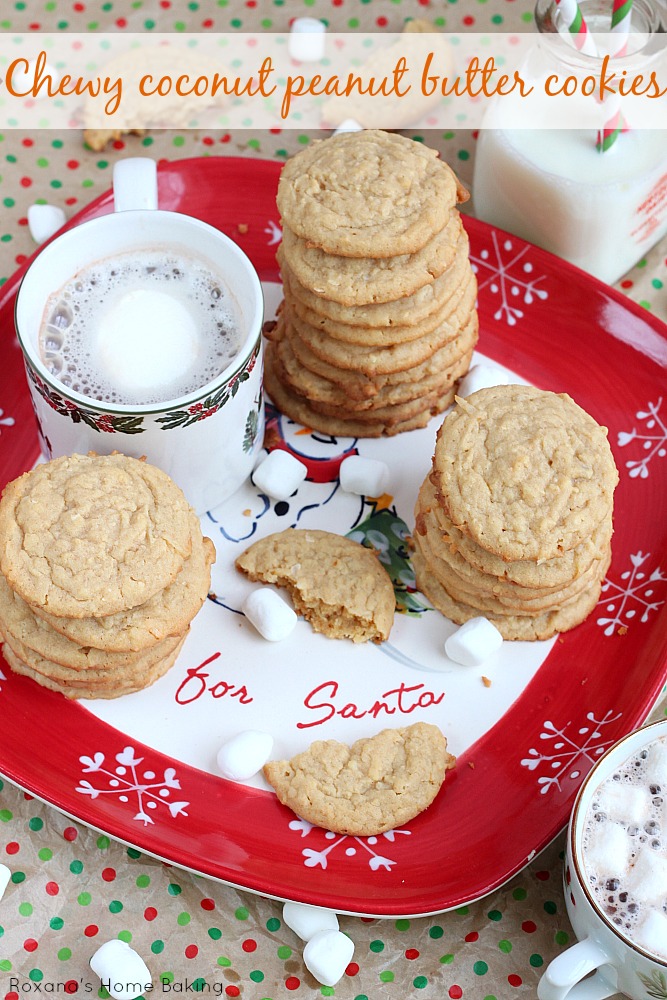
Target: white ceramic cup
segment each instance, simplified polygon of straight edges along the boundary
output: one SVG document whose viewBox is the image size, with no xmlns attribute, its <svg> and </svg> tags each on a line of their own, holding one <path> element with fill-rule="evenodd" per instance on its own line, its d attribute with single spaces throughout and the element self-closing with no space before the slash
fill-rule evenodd
<svg viewBox="0 0 667 1000">
<path fill-rule="evenodd" d="M 618 741 L 596 762 L 581 787 L 575 801 L 568 829 L 566 858 L 564 869 L 564 889 L 567 912 L 579 942 L 551 961 L 541 979 L 538 988 L 538 1000 L 602 1000 L 620 993 L 634 1000 L 655 1000 L 660 997 L 667 997 L 667 965 L 634 943 L 599 909 L 587 884 L 583 865 L 582 844 L 587 811 L 597 787 L 630 758 L 651 742 L 667 736 L 667 719 L 640 729 Z"/>
<path fill-rule="evenodd" d="M 92 451 L 102 454 L 118 451 L 136 457 L 144 457 L 173 477 L 199 515 L 213 508 L 236 491 L 250 474 L 262 445 L 264 424 L 262 347 L 263 297 L 260 281 L 249 259 L 231 239 L 210 225 L 184 214 L 157 210 L 157 167 L 151 159 L 129 158 L 118 162 L 114 170 L 114 213 L 85 222 L 61 234 L 38 254 L 23 278 L 16 300 L 15 320 L 43 450 L 47 458 Z M 47 299 L 80 270 L 96 261 L 138 249 L 157 247 L 206 260 L 236 301 L 241 321 L 241 345 L 235 358 L 216 378 L 187 395 L 158 404 L 116 405 L 89 398 L 62 385 L 47 369 L 39 353 L 39 331 Z"/>
</svg>

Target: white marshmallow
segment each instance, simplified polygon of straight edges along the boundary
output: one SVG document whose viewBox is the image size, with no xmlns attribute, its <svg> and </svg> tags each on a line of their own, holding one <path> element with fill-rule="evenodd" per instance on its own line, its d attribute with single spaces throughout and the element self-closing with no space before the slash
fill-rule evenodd
<svg viewBox="0 0 667 1000">
<path fill-rule="evenodd" d="M 239 733 L 223 744 L 220 748 L 217 755 L 217 765 L 222 775 L 226 778 L 236 781 L 243 781 L 258 773 L 270 757 L 273 746 L 273 738 L 268 732 L 248 730 Z"/>
<path fill-rule="evenodd" d="M 339 931 L 339 926 L 337 914 L 331 910 L 311 905 L 292 902 L 285 902 L 283 909 L 283 919 L 286 925 L 298 935 L 302 940 L 307 942 L 317 933 L 324 931 Z"/>
<path fill-rule="evenodd" d="M 594 825 L 591 829 L 584 852 L 585 864 L 589 874 L 595 874 L 599 877 L 618 876 L 628 869 L 631 860 L 631 856 L 635 846 L 634 841 L 627 833 L 624 827 L 616 823 L 605 822 Z"/>
<path fill-rule="evenodd" d="M 479 389 L 491 387 L 498 385 L 505 385 L 509 383 L 509 378 L 506 373 L 496 367 L 483 364 L 478 364 L 471 367 L 466 375 L 460 382 L 457 389 L 457 395 L 460 397 L 467 397 Z"/>
<path fill-rule="evenodd" d="M 66 223 L 66 216 L 64 210 L 58 206 L 47 204 L 34 204 L 29 206 L 27 214 L 29 231 L 34 241 L 39 244 L 43 243 L 56 233 Z"/>
<path fill-rule="evenodd" d="M 300 17 L 293 21 L 288 39 L 288 51 L 291 59 L 301 62 L 315 62 L 320 60 L 325 56 L 326 42 L 326 26 L 321 20 L 310 17 Z"/>
<path fill-rule="evenodd" d="M 251 593 L 245 600 L 242 610 L 250 622 L 263 637 L 269 641 L 275 642 L 284 640 L 293 630 L 297 622 L 297 616 L 293 609 L 274 591 L 267 588 L 259 588 Z"/>
<path fill-rule="evenodd" d="M 595 795 L 595 800 L 599 806 L 599 811 L 603 813 L 614 822 L 623 822 L 631 824 L 641 824 L 648 820 L 651 807 L 651 797 L 647 788 L 639 785 L 630 785 L 624 782 L 607 779 L 600 787 Z"/>
<path fill-rule="evenodd" d="M 342 133 L 359 131 L 364 130 L 364 127 L 354 119 L 348 118 L 343 121 L 334 131 L 333 134 L 337 135 Z"/>
<path fill-rule="evenodd" d="M 371 497 L 379 497 L 385 492 L 389 479 L 389 468 L 385 462 L 356 455 L 351 455 L 341 463 L 339 474 L 341 487 L 348 492 Z"/>
<path fill-rule="evenodd" d="M 661 902 L 667 897 L 667 858 L 660 856 L 652 848 L 642 847 L 629 873 L 625 886 L 636 899 L 640 899 L 650 904 Z"/>
<path fill-rule="evenodd" d="M 0 864 L 0 901 L 3 896 L 11 877 L 11 871 L 5 864 Z"/>
<path fill-rule="evenodd" d="M 30 60 L 25 70 L 22 64 L 17 65 L 12 72 L 12 88 L 17 91 L 27 91 L 35 85 L 39 70 L 39 76 L 43 79 L 48 75 L 53 82 L 53 89 L 57 88 L 62 76 L 49 62 L 44 62 L 43 66 L 39 66 L 39 60 Z M 35 99 L 37 101 L 44 100 L 48 95 L 44 88 L 40 88 Z"/>
<path fill-rule="evenodd" d="M 445 651 L 447 656 L 455 662 L 467 666 L 473 666 L 478 665 L 500 650 L 503 640 L 499 630 L 484 617 L 476 617 L 471 619 L 458 628 L 445 642 Z"/>
<path fill-rule="evenodd" d="M 635 942 L 641 947 L 659 957 L 664 961 L 667 957 L 667 916 L 662 912 L 654 910 L 649 912 L 645 920 L 638 925 L 633 935 Z"/>
<path fill-rule="evenodd" d="M 278 448 L 270 452 L 268 456 L 260 462 L 253 472 L 253 482 L 261 491 L 274 499 L 285 500 L 292 494 L 305 479 L 308 471 L 306 465 L 285 450 Z"/>
<path fill-rule="evenodd" d="M 333 986 L 340 980 L 353 956 L 354 950 L 353 942 L 342 932 L 333 930 L 323 930 L 315 934 L 307 943 L 304 949 L 303 956 L 304 963 L 313 976 L 322 984 L 328 986 Z"/>
<path fill-rule="evenodd" d="M 667 741 L 662 740 L 654 743 L 651 747 L 648 760 L 645 769 L 645 778 L 648 785 L 659 785 L 667 798 Z"/>
<path fill-rule="evenodd" d="M 102 945 L 94 954 L 90 960 L 90 966 L 114 1000 L 133 1000 L 151 987 L 152 977 L 142 958 L 122 940 L 114 939 Z"/>
</svg>

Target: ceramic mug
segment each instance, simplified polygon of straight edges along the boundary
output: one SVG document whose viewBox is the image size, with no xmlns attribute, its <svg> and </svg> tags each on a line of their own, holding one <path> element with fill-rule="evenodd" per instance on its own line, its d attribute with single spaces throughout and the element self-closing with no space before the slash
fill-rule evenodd
<svg viewBox="0 0 667 1000">
<path fill-rule="evenodd" d="M 619 740 L 596 763 L 583 783 L 575 801 L 568 829 L 564 877 L 564 890 L 567 912 L 579 942 L 550 962 L 538 985 L 538 1000 L 602 1000 L 620 993 L 634 1000 L 654 1000 L 667 997 L 667 964 L 645 950 L 617 927 L 595 902 L 584 871 L 582 842 L 588 809 L 599 786 L 627 761 L 650 743 L 667 736 L 667 719 L 644 727 Z"/>
<path fill-rule="evenodd" d="M 15 320 L 43 450 L 47 458 L 76 453 L 119 451 L 135 457 L 144 457 L 173 477 L 199 515 L 214 508 L 237 490 L 250 474 L 263 443 L 262 348 L 263 296 L 258 275 L 242 250 L 229 237 L 202 221 L 176 212 L 160 211 L 157 206 L 157 174 L 155 162 L 145 158 L 129 158 L 118 162 L 114 170 L 114 212 L 81 224 L 59 235 L 37 255 L 23 278 L 16 299 Z M 156 247 L 206 260 L 223 281 L 237 304 L 241 323 L 241 345 L 232 362 L 215 378 L 189 394 L 157 404 L 125 405 L 101 402 L 64 386 L 50 373 L 39 353 L 39 331 L 48 298 L 83 268 L 97 261 L 134 250 Z"/>
</svg>

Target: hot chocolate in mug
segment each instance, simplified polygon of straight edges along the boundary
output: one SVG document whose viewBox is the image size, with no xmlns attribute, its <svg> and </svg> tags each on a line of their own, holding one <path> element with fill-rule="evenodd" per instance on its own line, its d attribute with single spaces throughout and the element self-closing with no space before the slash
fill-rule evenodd
<svg viewBox="0 0 667 1000">
<path fill-rule="evenodd" d="M 667 791 L 667 719 L 647 726 L 620 740 L 602 756 L 589 773 L 576 798 L 568 829 L 564 879 L 565 907 L 579 942 L 551 961 L 538 985 L 538 1000 L 597 1000 L 622 994 L 634 1000 L 654 1000 L 667 997 Z"/>
<path fill-rule="evenodd" d="M 114 211 L 63 232 L 37 255 L 26 273 L 17 294 L 15 320 L 43 450 L 47 458 L 76 453 L 118 451 L 146 459 L 173 477 L 199 515 L 217 506 L 239 488 L 251 472 L 263 443 L 262 348 L 263 297 L 260 281 L 249 259 L 232 240 L 202 220 L 157 208 L 157 172 L 154 160 L 130 157 L 117 163 L 114 172 Z"/>
</svg>

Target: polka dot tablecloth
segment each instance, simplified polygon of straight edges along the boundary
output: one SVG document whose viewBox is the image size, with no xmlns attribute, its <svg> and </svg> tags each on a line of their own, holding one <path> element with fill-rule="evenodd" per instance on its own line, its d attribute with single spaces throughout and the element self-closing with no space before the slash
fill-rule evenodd
<svg viewBox="0 0 667 1000">
<path fill-rule="evenodd" d="M 259 1000 L 322 995 L 354 1000 L 415 997 L 490 1000 L 536 996 L 536 984 L 546 964 L 573 941 L 561 891 L 562 836 L 501 890 L 482 901 L 436 917 L 396 920 L 341 918 L 341 928 L 354 940 L 354 956 L 336 988 L 321 987 L 303 966 L 301 941 L 282 921 L 282 904 L 235 890 L 156 861 L 77 824 L 6 783 L 0 789 L 0 858 L 13 872 L 0 907 L 0 996 L 10 1000 L 39 993 L 108 996 L 89 968 L 89 958 L 101 943 L 118 937 L 137 950 L 151 969 L 157 995 L 210 994 Z M 322 18 L 335 30 L 401 30 L 406 18 L 427 16 L 445 30 L 515 30 L 532 24 L 532 5 L 523 0 L 190 0 L 4 0 L 0 7 L 0 31 L 285 31 L 293 17 L 306 14 Z M 148 154 L 156 158 L 235 155 L 283 160 L 315 135 L 287 131 L 270 133 L 162 131 L 116 141 L 101 154 L 85 148 L 80 132 L 10 132 L 0 135 L 0 282 L 6 279 L 34 248 L 27 226 L 27 208 L 34 202 L 56 203 L 70 216 L 109 187 L 113 162 L 121 156 Z M 662 318 L 667 318 L 667 241 L 663 241 L 618 284 L 623 291 Z M 453 164 L 464 182 L 471 183 L 476 136 L 470 132 L 427 132 L 422 137 Z M 510 830 L 497 830 L 498 837 L 511 836 Z"/>
</svg>

